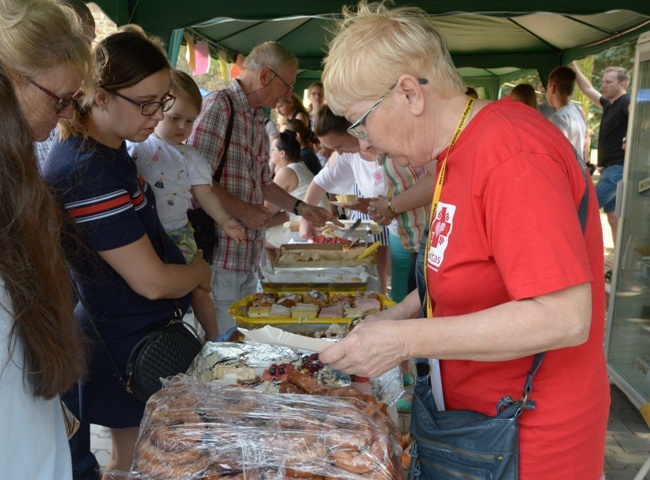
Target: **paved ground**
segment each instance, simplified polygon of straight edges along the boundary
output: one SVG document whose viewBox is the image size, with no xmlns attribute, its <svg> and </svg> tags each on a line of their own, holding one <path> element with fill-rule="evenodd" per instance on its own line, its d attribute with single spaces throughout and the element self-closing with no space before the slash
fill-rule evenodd
<svg viewBox="0 0 650 480">
<path fill-rule="evenodd" d="M 633 480 L 643 464 L 650 455 L 650 430 L 637 408 L 632 405 L 624 394 L 617 387 L 612 386 L 611 390 L 612 402 L 608 427 L 605 457 L 605 470 L 607 480 Z M 650 473 L 646 476 L 650 478 Z"/>
</svg>

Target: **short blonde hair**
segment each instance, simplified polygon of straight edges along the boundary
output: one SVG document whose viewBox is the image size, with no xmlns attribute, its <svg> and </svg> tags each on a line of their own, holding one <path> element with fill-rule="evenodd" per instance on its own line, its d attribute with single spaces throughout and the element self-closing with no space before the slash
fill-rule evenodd
<svg viewBox="0 0 650 480">
<path fill-rule="evenodd" d="M 172 82 L 171 89 L 171 93 L 176 96 L 180 96 L 192 103 L 198 112 L 201 112 L 202 106 L 202 96 L 199 87 L 190 75 L 180 70 L 174 69 L 171 76 Z"/>
<path fill-rule="evenodd" d="M 280 43 L 272 41 L 267 41 L 255 47 L 245 59 L 243 63 L 243 68 L 251 72 L 258 72 L 265 67 L 275 70 L 281 69 L 290 65 L 297 64 L 297 60 L 293 53 Z"/>
<path fill-rule="evenodd" d="M 87 33 L 81 20 L 72 8 L 54 3 L 48 0 L 0 0 L 0 61 L 10 73 L 14 81 L 21 82 L 53 67 L 64 65 L 69 67 L 81 77 L 86 85 L 92 85 L 93 60 L 89 45 Z"/>
<path fill-rule="evenodd" d="M 620 83 L 624 82 L 629 83 L 630 78 L 629 73 L 625 68 L 621 67 L 614 67 L 610 66 L 605 69 L 603 74 L 613 72 L 615 73 L 617 77 L 618 83 Z"/>
<path fill-rule="evenodd" d="M 382 3 L 368 3 L 361 1 L 356 12 L 344 7 L 343 12 L 344 16 L 329 46 L 329 52 L 324 61 L 325 66 L 322 78 L 327 103 L 335 114 L 343 114 L 345 106 L 355 101 L 368 98 L 376 98 L 385 93 L 401 75 L 406 74 L 426 78 L 443 97 L 450 97 L 465 92 L 465 85 L 452 60 L 444 38 L 433 26 L 423 10 L 415 7 L 404 7 L 391 10 Z"/>
</svg>

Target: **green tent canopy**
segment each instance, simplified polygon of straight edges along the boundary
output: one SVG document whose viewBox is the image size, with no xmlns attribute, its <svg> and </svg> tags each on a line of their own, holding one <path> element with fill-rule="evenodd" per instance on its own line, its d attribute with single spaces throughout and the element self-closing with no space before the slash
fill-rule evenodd
<svg viewBox="0 0 650 480">
<path fill-rule="evenodd" d="M 454 61 L 468 84 L 484 87 L 491 98 L 495 97 L 499 85 L 508 79 L 536 70 L 544 80 L 552 68 L 626 42 L 635 41 L 641 33 L 650 29 L 650 3 L 638 0 L 621 0 L 614 3 L 601 0 L 548 1 L 540 5 L 522 0 L 458 0 L 453 2 L 429 0 L 407 2 L 396 0 L 393 5 L 416 5 L 428 12 L 432 22 L 445 36 Z M 118 24 L 137 23 L 148 32 L 160 36 L 167 44 L 171 60 L 177 58 L 184 32 L 208 43 L 213 56 L 224 55 L 232 60 L 238 53 L 247 54 L 255 45 L 268 40 L 276 40 L 288 47 L 300 61 L 297 87 L 304 87 L 319 78 L 322 59 L 325 54 L 332 27 L 340 17 L 342 6 L 356 4 L 332 0 L 246 0 L 95 0 L 96 4 Z"/>
</svg>

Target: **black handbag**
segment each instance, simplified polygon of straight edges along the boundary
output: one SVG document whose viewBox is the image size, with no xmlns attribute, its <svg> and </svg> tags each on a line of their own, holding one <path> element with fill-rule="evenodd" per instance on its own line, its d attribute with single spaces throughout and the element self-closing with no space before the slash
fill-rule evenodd
<svg viewBox="0 0 650 480">
<path fill-rule="evenodd" d="M 465 410 L 438 411 L 429 381 L 427 360 L 419 359 L 417 366 L 418 372 L 412 401 L 411 424 L 410 432 L 413 439 L 410 452 L 411 460 L 408 480 L 456 480 L 460 478 L 468 480 L 517 480 L 519 476 L 519 418 L 525 409 L 534 409 L 534 401 L 528 398 L 532 388 L 532 380 L 544 357 L 544 352 L 534 356 L 532 369 L 527 376 L 522 398 L 515 402 L 508 396 L 501 399 L 496 406 L 497 414 L 491 417 L 478 412 Z"/>
<path fill-rule="evenodd" d="M 192 328 L 181 319 L 173 319 L 164 327 L 145 336 L 138 342 L 131 352 L 127 362 L 125 387 L 128 392 L 144 402 L 148 400 L 150 396 L 162 388 L 161 378 L 165 378 L 186 372 L 194 359 L 201 350 L 202 346 L 197 334 L 189 329 Z"/>
<path fill-rule="evenodd" d="M 126 380 L 114 361 L 93 320 L 89 320 L 103 348 L 115 371 L 114 376 L 127 392 L 145 403 L 150 396 L 162 388 L 162 379 L 186 372 L 194 359 L 202 349 L 202 344 L 196 331 L 189 325 L 182 320 L 182 313 L 174 300 L 174 312 L 172 320 L 164 326 L 144 336 L 133 348 L 128 357 L 126 368 Z"/>
<path fill-rule="evenodd" d="M 211 264 L 214 251 L 217 245 L 216 227 L 214 219 L 210 216 L 200 207 L 196 207 L 187 211 L 188 220 L 194 230 L 193 235 L 198 249 L 203 250 L 203 257 L 207 263 Z M 224 147 L 219 164 L 213 177 L 214 183 L 219 184 L 225 164 L 226 156 L 229 147 L 233 126 L 234 106 L 228 94 L 224 92 L 223 94 L 226 98 L 230 106 L 230 112 L 224 142 Z"/>
</svg>

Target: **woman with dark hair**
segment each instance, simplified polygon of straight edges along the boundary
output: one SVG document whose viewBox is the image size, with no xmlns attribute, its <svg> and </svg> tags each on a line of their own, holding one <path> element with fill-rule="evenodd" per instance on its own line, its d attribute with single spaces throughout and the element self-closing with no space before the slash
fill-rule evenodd
<svg viewBox="0 0 650 480">
<path fill-rule="evenodd" d="M 35 156 L 33 142 L 46 140 L 60 118 L 72 116 L 73 95 L 84 81 L 91 81 L 91 56 L 83 27 L 70 9 L 45 0 L 0 0 L 0 155 L 0 307 L 0 424 L 5 432 L 0 439 L 0 471 L 3 478 L 34 478 L 55 480 L 72 478 L 70 455 L 59 395 L 69 389 L 86 372 L 86 355 L 82 332 L 73 317 L 71 281 L 61 246 L 61 230 L 63 216 L 42 178 Z"/>
<path fill-rule="evenodd" d="M 84 248 L 68 248 L 68 255 L 80 298 L 75 311 L 87 334 L 96 345 L 91 360 L 89 377 L 79 384 L 82 421 L 110 427 L 113 449 L 107 470 L 129 471 L 145 404 L 127 392 L 116 378 L 116 367 L 124 377 L 128 357 L 133 348 L 145 335 L 162 327 L 171 319 L 175 306 L 185 312 L 189 305 L 189 293 L 197 287 L 209 290 L 210 268 L 199 255 L 187 266 L 180 251 L 162 229 L 156 212 L 154 192 L 139 175 L 134 162 L 127 152 L 124 140 L 139 142 L 147 138 L 176 100 L 170 95 L 171 69 L 161 49 L 139 33 L 120 32 L 106 38 L 95 48 L 97 87 L 85 93 L 84 100 L 73 119 L 62 124 L 63 141 L 56 142 L 51 149 L 44 174 L 70 217 L 76 222 L 76 232 Z"/>
<path fill-rule="evenodd" d="M 284 131 L 288 130 L 295 133 L 300 144 L 300 158 L 313 174 L 316 175 L 323 169 L 319 159 L 313 150 L 314 146 L 319 144 L 318 138 L 311 129 L 300 120 L 289 120 L 284 126 Z"/>
<path fill-rule="evenodd" d="M 304 200 L 305 194 L 314 177 L 314 175 L 300 159 L 300 145 L 293 131 L 284 131 L 275 136 L 272 140 L 270 150 L 270 161 L 273 165 L 275 171 L 274 182 L 297 199 Z M 298 219 L 297 215 L 283 211 L 267 201 L 264 205 L 270 210 L 273 216 L 266 230 L 267 258 L 271 260 L 275 259 L 277 249 L 282 245 L 287 243 L 292 239 L 291 231 L 283 226 L 284 221 Z M 320 199 L 313 203 L 324 208 L 328 208 L 328 203 L 324 194 Z"/>
</svg>

